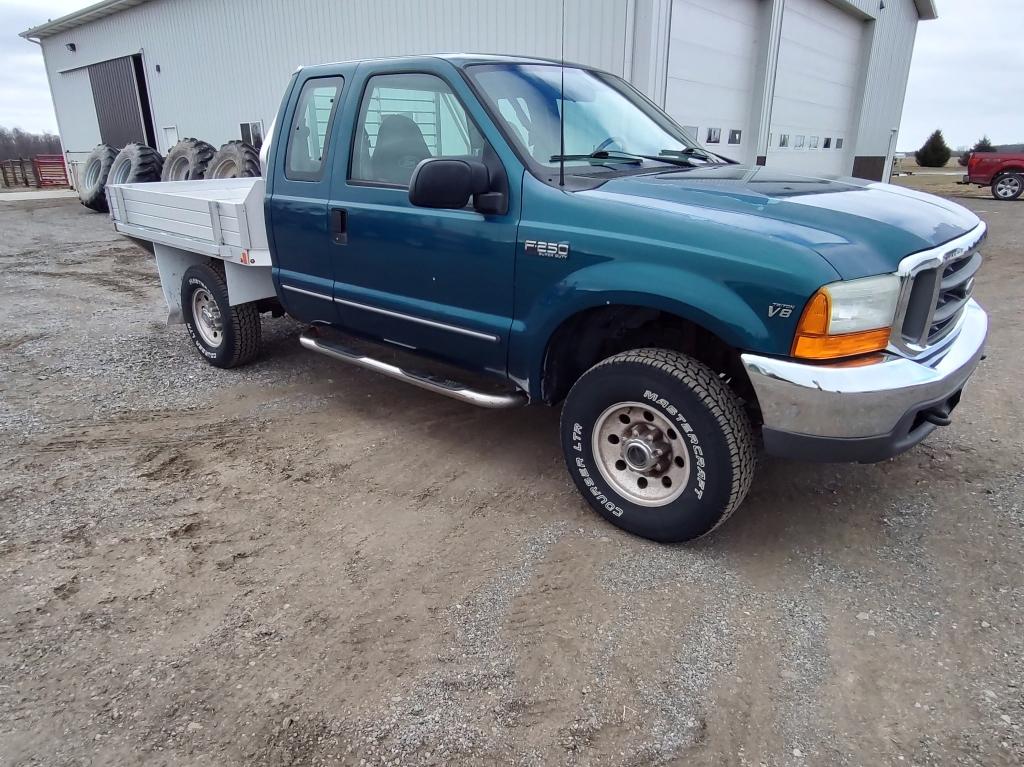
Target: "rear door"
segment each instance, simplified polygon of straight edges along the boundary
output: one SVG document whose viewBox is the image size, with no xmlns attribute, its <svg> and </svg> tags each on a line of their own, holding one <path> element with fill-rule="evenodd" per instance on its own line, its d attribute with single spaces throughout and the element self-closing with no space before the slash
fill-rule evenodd
<svg viewBox="0 0 1024 767">
<path fill-rule="evenodd" d="M 281 116 L 281 134 L 272 157 L 271 182 L 267 208 L 268 227 L 272 236 L 275 284 L 282 302 L 289 313 L 306 322 L 336 322 L 338 314 L 333 299 L 333 255 L 329 234 L 328 205 L 332 182 L 329 153 L 337 114 L 345 93 L 345 79 L 342 75 L 310 76 L 292 88 L 288 103 Z"/>
<path fill-rule="evenodd" d="M 344 327 L 471 368 L 502 374 L 506 372 L 508 335 L 512 322 L 516 231 L 519 217 L 522 170 L 500 156 L 495 148 L 507 150 L 499 135 L 486 136 L 482 129 L 497 133 L 454 67 L 437 59 L 423 59 L 414 66 L 409 63 L 361 65 L 354 78 L 345 112 L 347 164 L 337 152 L 331 216 L 345 231 L 335 237 L 335 299 Z M 505 214 L 482 214 L 470 206 L 457 210 L 414 207 L 408 197 L 408 181 L 418 162 L 430 157 L 468 157 L 484 162 L 507 181 L 509 204 Z"/>
</svg>

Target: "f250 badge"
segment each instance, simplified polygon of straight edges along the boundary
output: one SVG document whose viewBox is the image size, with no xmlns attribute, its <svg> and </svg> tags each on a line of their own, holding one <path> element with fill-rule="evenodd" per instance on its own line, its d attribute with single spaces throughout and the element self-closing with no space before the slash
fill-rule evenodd
<svg viewBox="0 0 1024 767">
<path fill-rule="evenodd" d="M 773 318 L 777 317 L 782 318 L 786 318 L 790 317 L 795 307 L 793 305 L 777 303 L 771 303 L 768 308 L 768 314 L 769 318 Z"/>
<path fill-rule="evenodd" d="M 565 242 L 560 243 L 530 240 L 526 240 L 524 249 L 526 253 L 552 258 L 563 259 L 568 258 L 570 248 L 569 243 Z"/>
</svg>

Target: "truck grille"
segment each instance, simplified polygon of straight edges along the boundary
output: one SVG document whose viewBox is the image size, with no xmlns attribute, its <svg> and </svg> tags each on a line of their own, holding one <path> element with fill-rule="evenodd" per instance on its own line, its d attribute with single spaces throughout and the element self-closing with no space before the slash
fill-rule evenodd
<svg viewBox="0 0 1024 767">
<path fill-rule="evenodd" d="M 982 255 L 974 248 L 965 253 L 957 253 L 937 266 L 924 269 L 909 277 L 912 282 L 906 301 L 901 333 L 904 343 L 915 349 L 921 349 L 936 343 L 955 328 L 957 321 L 971 297 L 974 284 L 974 278 L 982 263 Z"/>
</svg>

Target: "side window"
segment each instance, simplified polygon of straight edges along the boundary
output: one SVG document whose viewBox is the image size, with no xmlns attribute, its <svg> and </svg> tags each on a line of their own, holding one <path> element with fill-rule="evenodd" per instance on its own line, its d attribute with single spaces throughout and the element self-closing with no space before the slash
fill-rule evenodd
<svg viewBox="0 0 1024 767">
<path fill-rule="evenodd" d="M 322 177 L 325 157 L 329 144 L 330 133 L 343 84 L 342 77 L 312 78 L 303 85 L 292 119 L 286 154 L 285 176 L 290 180 L 317 181 Z"/>
<path fill-rule="evenodd" d="M 372 76 L 365 89 L 357 124 L 349 175 L 352 180 L 406 186 L 418 162 L 431 157 L 481 157 L 484 141 L 450 87 L 441 79 L 432 75 L 414 73 Z"/>
</svg>

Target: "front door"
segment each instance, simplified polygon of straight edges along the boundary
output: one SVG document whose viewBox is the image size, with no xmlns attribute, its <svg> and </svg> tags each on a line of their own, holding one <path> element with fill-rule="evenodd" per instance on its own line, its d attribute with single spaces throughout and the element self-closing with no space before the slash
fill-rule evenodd
<svg viewBox="0 0 1024 767">
<path fill-rule="evenodd" d="M 363 79 L 359 106 L 348 111 L 353 120 L 347 172 L 333 187 L 330 215 L 336 230 L 334 296 L 341 324 L 362 333 L 473 368 L 505 374 L 508 336 L 512 320 L 515 242 L 519 207 L 518 193 L 511 195 L 507 214 L 483 214 L 468 206 L 460 210 L 421 209 L 409 203 L 408 184 L 416 164 L 429 157 L 470 157 L 486 162 L 494 173 L 506 173 L 503 164 L 465 107 L 466 101 L 443 74 L 425 67 L 421 72 L 375 70 Z"/>
</svg>

